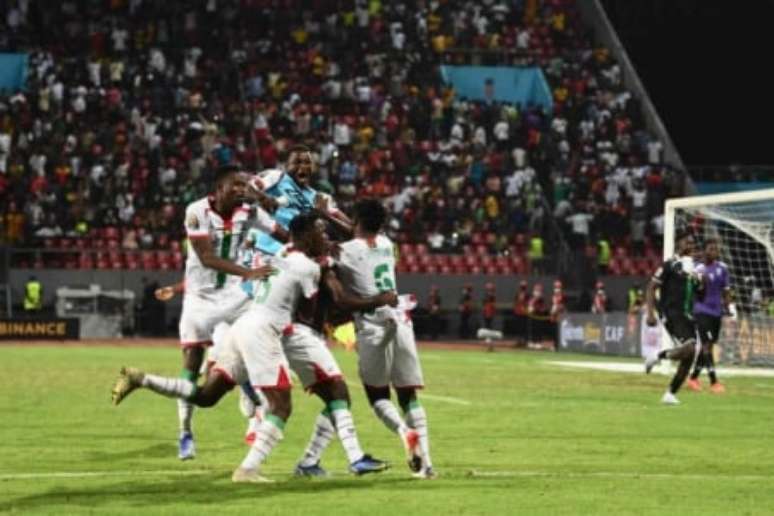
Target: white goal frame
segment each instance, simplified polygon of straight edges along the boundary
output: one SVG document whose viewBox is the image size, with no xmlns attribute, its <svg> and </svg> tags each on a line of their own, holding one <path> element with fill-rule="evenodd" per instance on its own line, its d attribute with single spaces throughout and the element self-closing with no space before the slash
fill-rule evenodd
<svg viewBox="0 0 774 516">
<path fill-rule="evenodd" d="M 675 212 L 677 208 L 687 208 L 721 204 L 763 201 L 770 199 L 774 203 L 774 189 L 763 189 L 734 193 L 692 196 L 667 200 L 665 204 L 663 248 L 664 261 L 674 255 L 675 222 Z M 774 258 L 774 251 L 768 243 L 761 242 L 769 252 Z M 738 226 L 729 219 L 722 219 L 735 227 Z"/>
<path fill-rule="evenodd" d="M 671 199 L 665 201 L 663 248 L 663 254 L 664 260 L 671 258 L 675 253 L 676 213 L 677 209 L 684 209 L 720 206 L 726 204 L 741 204 L 755 202 L 770 201 L 774 207 L 774 188 L 731 193 L 707 195 L 701 195 Z M 761 239 L 751 234 L 741 225 L 740 221 L 714 212 L 715 217 L 742 232 L 748 235 L 765 248 L 770 260 L 774 263 L 774 247 L 771 239 Z M 671 347 L 672 342 L 662 327 L 662 348 Z"/>
</svg>

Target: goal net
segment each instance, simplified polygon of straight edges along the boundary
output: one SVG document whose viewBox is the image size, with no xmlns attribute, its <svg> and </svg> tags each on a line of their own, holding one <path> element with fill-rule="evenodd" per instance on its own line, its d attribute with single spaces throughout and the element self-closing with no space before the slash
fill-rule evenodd
<svg viewBox="0 0 774 516">
<path fill-rule="evenodd" d="M 691 197 L 671 200 L 666 202 L 664 241 L 664 254 L 666 258 L 674 254 L 675 232 L 684 229 L 690 230 L 700 247 L 708 239 L 715 239 L 719 244 L 720 258 L 728 267 L 733 300 L 736 310 L 736 317 L 725 317 L 718 345 L 718 358 L 725 363 L 774 366 L 774 189 L 748 192 Z"/>
</svg>

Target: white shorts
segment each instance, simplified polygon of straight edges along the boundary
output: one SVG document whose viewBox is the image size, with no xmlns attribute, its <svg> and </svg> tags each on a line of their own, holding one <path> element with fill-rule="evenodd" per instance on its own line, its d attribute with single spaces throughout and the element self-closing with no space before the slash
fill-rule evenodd
<svg viewBox="0 0 774 516">
<path fill-rule="evenodd" d="M 337 378 L 342 378 L 342 374 L 338 364 L 327 346 L 324 336 L 308 326 L 303 324 L 293 324 L 291 332 L 287 332 L 282 341 L 283 349 L 291 368 L 299 377 L 304 388 L 308 389 L 316 384 Z"/>
<path fill-rule="evenodd" d="M 250 298 L 239 288 L 232 288 L 216 296 L 203 296 L 191 293 L 185 295 L 179 325 L 180 343 L 183 348 L 190 347 L 211 345 L 214 331 L 217 324 L 223 322 L 231 324 L 250 308 Z"/>
<path fill-rule="evenodd" d="M 248 380 L 255 389 L 290 389 L 292 385 L 289 373 L 289 365 L 282 348 L 282 340 L 283 326 L 277 324 L 274 316 L 255 306 L 231 325 L 212 370 L 223 373 L 235 384 L 241 384 Z"/>
<path fill-rule="evenodd" d="M 356 317 L 355 322 L 357 341 L 359 374 L 363 383 L 368 386 L 377 387 L 389 386 L 421 388 L 425 385 L 417 351 L 412 321 L 406 317 L 398 321 L 392 320 L 380 322 L 372 322 L 363 317 Z"/>
</svg>

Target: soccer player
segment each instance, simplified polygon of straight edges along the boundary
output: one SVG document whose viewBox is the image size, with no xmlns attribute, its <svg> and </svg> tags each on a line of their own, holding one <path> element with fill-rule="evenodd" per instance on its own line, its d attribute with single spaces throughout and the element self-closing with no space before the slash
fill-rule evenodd
<svg viewBox="0 0 774 516">
<path fill-rule="evenodd" d="M 663 324 L 676 346 L 672 349 L 659 351 L 658 355 L 646 361 L 646 373 L 650 373 L 653 367 L 662 359 L 667 358 L 679 361 L 678 368 L 668 388 L 661 401 L 665 404 L 676 405 L 680 403 L 675 395 L 688 375 L 699 353 L 700 345 L 697 339 L 696 323 L 693 316 L 694 298 L 696 292 L 701 286 L 701 281 L 696 273 L 693 256 L 694 240 L 690 233 L 682 233 L 677 236 L 675 256 L 665 261 L 655 272 L 648 286 L 646 294 L 647 314 L 646 324 L 653 326 L 657 324 L 656 313 L 657 308 Z M 659 291 L 658 307 L 656 303 L 656 291 Z"/>
<path fill-rule="evenodd" d="M 431 478 L 435 476 L 430 457 L 427 416 L 417 397 L 417 389 L 422 388 L 424 382 L 416 346 L 412 323 L 407 311 L 402 310 L 385 306 L 372 311 L 361 311 L 354 314 L 358 346 L 359 372 L 370 403 L 377 416 L 388 428 L 400 436 L 409 460 L 409 465 L 417 478 Z M 370 199 L 359 201 L 355 207 L 355 238 L 340 245 L 338 273 L 345 288 L 359 297 L 367 297 L 396 288 L 395 267 L 395 248 L 391 240 L 380 233 L 386 217 L 386 211 L 380 202 Z M 394 388 L 405 417 L 404 421 L 390 399 L 390 385 Z"/>
<path fill-rule="evenodd" d="M 314 170 L 314 164 L 310 149 L 302 144 L 290 148 L 285 171 L 277 169 L 266 170 L 251 180 L 250 184 L 258 197 L 273 213 L 274 218 L 279 225 L 286 228 L 290 222 L 296 215 L 316 209 L 323 218 L 337 229 L 351 236 L 352 226 L 347 216 L 337 209 L 334 202 L 330 196 L 318 192 L 310 186 Z M 258 235 L 255 246 L 263 255 L 275 255 L 283 244 L 266 231 Z"/>
<path fill-rule="evenodd" d="M 205 347 L 212 345 L 212 332 L 219 322 L 234 322 L 249 306 L 249 298 L 240 288 L 242 281 L 265 277 L 272 269 L 268 267 L 250 269 L 236 263 L 240 242 L 248 228 L 254 225 L 279 238 L 286 238 L 286 234 L 265 211 L 257 207 L 250 208 L 244 204 L 248 177 L 235 166 L 226 166 L 219 169 L 216 176 L 213 194 L 193 202 L 187 206 L 185 214 L 185 229 L 191 248 L 187 258 L 184 278 L 185 290 L 179 328 L 183 359 L 182 377 L 195 383 L 203 361 Z M 191 459 L 196 455 L 192 429 L 193 406 L 185 400 L 180 400 L 178 406 L 180 426 L 179 449 L 178 455 L 181 460 Z"/>
<path fill-rule="evenodd" d="M 701 342 L 701 354 L 687 383 L 688 388 L 695 391 L 700 391 L 701 387 L 698 378 L 702 368 L 707 368 L 711 384 L 710 388 L 713 393 L 723 393 L 726 389 L 717 379 L 712 348 L 718 340 L 721 330 L 722 316 L 729 313 L 730 297 L 729 273 L 726 264 L 718 260 L 719 254 L 719 247 L 717 241 L 709 240 L 705 243 L 704 262 L 697 266 L 697 272 L 704 281 L 704 296 L 696 301 L 694 308 L 694 314 Z"/>
<path fill-rule="evenodd" d="M 262 389 L 268 401 L 267 411 L 256 432 L 256 438 L 247 455 L 231 477 L 234 482 L 264 482 L 271 481 L 260 475 L 259 468 L 283 436 L 283 430 L 291 412 L 290 380 L 287 360 L 282 350 L 282 334 L 291 326 L 292 318 L 302 299 L 311 299 L 316 295 L 321 274 L 320 266 L 311 258 L 321 256 L 326 242 L 315 224 L 316 217 L 302 214 L 289 224 L 294 248 L 272 260 L 273 274 L 262 277 L 256 288 L 256 296 L 251 308 L 233 324 L 215 364 L 201 388 L 190 378 L 163 377 L 146 373 L 134 368 L 122 368 L 121 373 L 112 390 L 113 403 L 117 405 L 137 388 L 146 388 L 160 394 L 185 400 L 198 406 L 207 407 L 215 405 L 234 386 L 248 379 L 254 387 Z"/>
<path fill-rule="evenodd" d="M 297 312 L 292 328 L 283 338 L 283 348 L 292 369 L 299 377 L 305 389 L 317 395 L 325 404 L 325 408 L 317 418 L 311 439 L 294 472 L 298 476 L 327 476 L 327 472 L 320 466 L 320 457 L 334 435 L 338 435 L 350 463 L 350 471 L 359 474 L 382 471 L 388 468 L 387 464 L 363 453 L 358 441 L 350 409 L 351 402 L 348 388 L 337 362 L 328 348 L 323 333 L 325 324 L 329 321 L 332 309 L 347 311 L 359 310 L 368 311 L 387 305 L 396 306 L 398 299 L 394 291 L 381 292 L 367 298 L 361 298 L 346 292 L 337 277 L 330 261 L 326 258 L 322 264 L 322 278 L 319 293 L 313 300 L 303 303 Z"/>
</svg>

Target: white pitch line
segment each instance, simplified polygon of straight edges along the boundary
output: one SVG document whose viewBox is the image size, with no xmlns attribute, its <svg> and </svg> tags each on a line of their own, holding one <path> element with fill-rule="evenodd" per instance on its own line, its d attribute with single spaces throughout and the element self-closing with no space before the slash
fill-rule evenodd
<svg viewBox="0 0 774 516">
<path fill-rule="evenodd" d="M 582 361 L 544 361 L 549 364 L 566 367 L 591 369 L 618 372 L 637 373 L 644 374 L 644 366 L 642 363 L 628 362 L 604 362 Z M 774 377 L 774 369 L 764 368 L 758 368 L 722 367 L 716 369 L 719 377 L 733 376 L 736 377 L 765 377 L 769 378 Z"/>
<path fill-rule="evenodd" d="M 679 473 L 656 473 L 634 472 L 611 472 L 607 471 L 589 472 L 557 472 L 535 471 L 493 471 L 489 472 L 473 470 L 468 472 L 468 476 L 487 478 L 526 478 L 531 477 L 588 478 L 634 478 L 657 479 L 667 479 L 672 480 L 676 479 L 699 480 L 720 479 L 754 481 L 767 481 L 774 480 L 774 476 L 768 475 L 739 475 L 716 473 L 711 474 Z"/>
<path fill-rule="evenodd" d="M 118 471 L 97 471 L 75 472 L 51 472 L 29 473 L 0 474 L 0 481 L 15 480 L 46 479 L 57 479 L 101 477 L 129 477 L 138 476 L 142 477 L 161 476 L 188 476 L 214 473 L 212 470 L 170 470 L 122 471 Z"/>
<path fill-rule="evenodd" d="M 423 398 L 450 403 L 467 406 L 472 404 L 471 402 L 466 400 L 452 397 L 442 396 L 422 393 L 421 398 Z"/>
<path fill-rule="evenodd" d="M 445 396 L 435 395 L 422 393 L 420 398 L 425 398 L 431 400 L 467 406 L 472 404 L 470 401 L 458 398 Z M 354 383 L 347 380 L 346 383 L 348 386 L 354 388 L 358 385 Z"/>
</svg>

